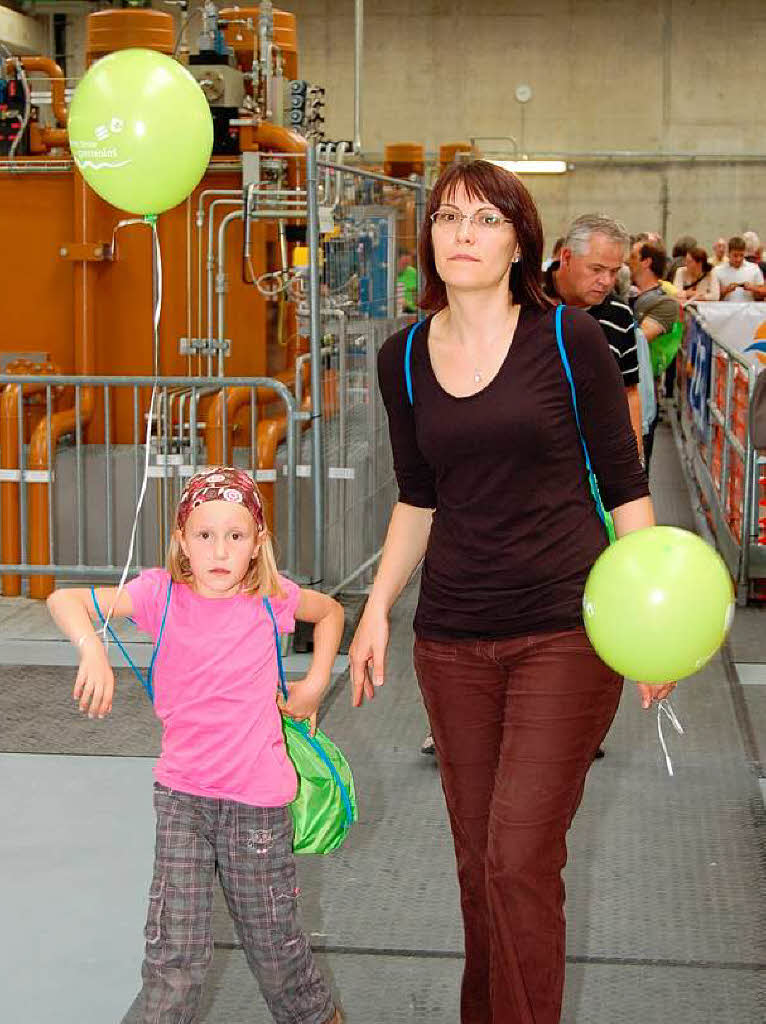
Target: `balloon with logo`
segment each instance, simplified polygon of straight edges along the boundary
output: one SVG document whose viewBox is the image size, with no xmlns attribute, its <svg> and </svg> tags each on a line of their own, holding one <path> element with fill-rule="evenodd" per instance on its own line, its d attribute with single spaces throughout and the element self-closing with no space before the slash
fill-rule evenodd
<svg viewBox="0 0 766 1024">
<path fill-rule="evenodd" d="M 678 680 L 699 670 L 716 653 L 727 635 L 734 615 L 734 591 L 727 567 L 717 552 L 697 535 L 675 527 L 657 526 L 629 533 L 606 549 L 593 566 L 586 583 L 583 599 L 584 624 L 592 644 L 604 662 L 621 674 L 640 682 L 659 683 Z"/>
<path fill-rule="evenodd" d="M 179 204 L 194 190 L 208 166 L 213 144 L 213 126 L 209 105 L 198 83 L 182 65 L 164 54 L 144 49 L 127 49 L 104 56 L 89 69 L 76 88 L 70 106 L 68 129 L 72 157 L 85 180 L 101 197 L 119 209 L 138 215 L 158 214 Z"/>
</svg>

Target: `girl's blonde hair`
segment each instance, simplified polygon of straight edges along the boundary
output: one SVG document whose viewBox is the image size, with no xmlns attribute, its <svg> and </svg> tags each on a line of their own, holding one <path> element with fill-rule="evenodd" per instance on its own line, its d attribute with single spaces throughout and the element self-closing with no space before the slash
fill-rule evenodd
<svg viewBox="0 0 766 1024">
<path fill-rule="evenodd" d="M 241 583 L 241 593 L 253 596 L 282 598 L 284 594 L 279 583 L 279 576 L 270 533 L 266 530 L 260 537 L 257 551 Z M 190 585 L 194 582 L 189 561 L 183 551 L 177 529 L 173 533 L 168 549 L 166 559 L 166 567 L 170 573 L 173 582 Z"/>
</svg>

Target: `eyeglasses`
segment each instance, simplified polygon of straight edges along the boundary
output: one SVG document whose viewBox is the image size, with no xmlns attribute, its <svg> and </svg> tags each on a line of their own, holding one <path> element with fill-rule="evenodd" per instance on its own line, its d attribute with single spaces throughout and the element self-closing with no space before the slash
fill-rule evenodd
<svg viewBox="0 0 766 1024">
<path fill-rule="evenodd" d="M 503 225 L 513 223 L 492 208 L 483 208 L 471 214 L 466 214 L 455 208 L 444 207 L 430 215 L 431 223 L 437 228 L 445 230 L 450 229 L 458 230 L 464 219 L 481 231 L 491 231 L 500 229 Z"/>
</svg>

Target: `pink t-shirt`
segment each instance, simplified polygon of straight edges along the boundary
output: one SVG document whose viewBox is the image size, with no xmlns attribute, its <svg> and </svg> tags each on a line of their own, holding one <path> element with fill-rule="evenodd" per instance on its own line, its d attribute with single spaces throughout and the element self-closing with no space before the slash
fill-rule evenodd
<svg viewBox="0 0 766 1024">
<path fill-rule="evenodd" d="M 255 806 L 283 806 L 293 800 L 297 786 L 296 772 L 286 753 L 280 714 L 276 704 L 278 673 L 273 624 L 260 598 L 241 595 L 221 599 L 203 598 L 186 585 L 174 583 L 160 646 L 153 670 L 154 708 L 163 725 L 162 753 L 153 773 L 158 782 L 179 791 L 207 797 L 227 799 Z M 125 586 L 132 599 L 136 624 L 157 642 L 171 576 L 165 569 L 153 569 L 143 572 Z M 300 588 L 290 580 L 279 577 L 284 597 L 269 599 L 280 633 L 293 632 Z"/>
</svg>

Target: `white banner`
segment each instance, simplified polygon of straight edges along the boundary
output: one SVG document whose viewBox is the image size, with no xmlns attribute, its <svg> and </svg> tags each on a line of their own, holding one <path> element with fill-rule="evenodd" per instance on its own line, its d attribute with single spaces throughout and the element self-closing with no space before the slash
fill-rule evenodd
<svg viewBox="0 0 766 1024">
<path fill-rule="evenodd" d="M 701 302 L 696 305 L 705 328 L 712 338 L 743 354 L 757 371 L 766 366 L 766 302 L 739 303 L 717 302 Z"/>
</svg>

